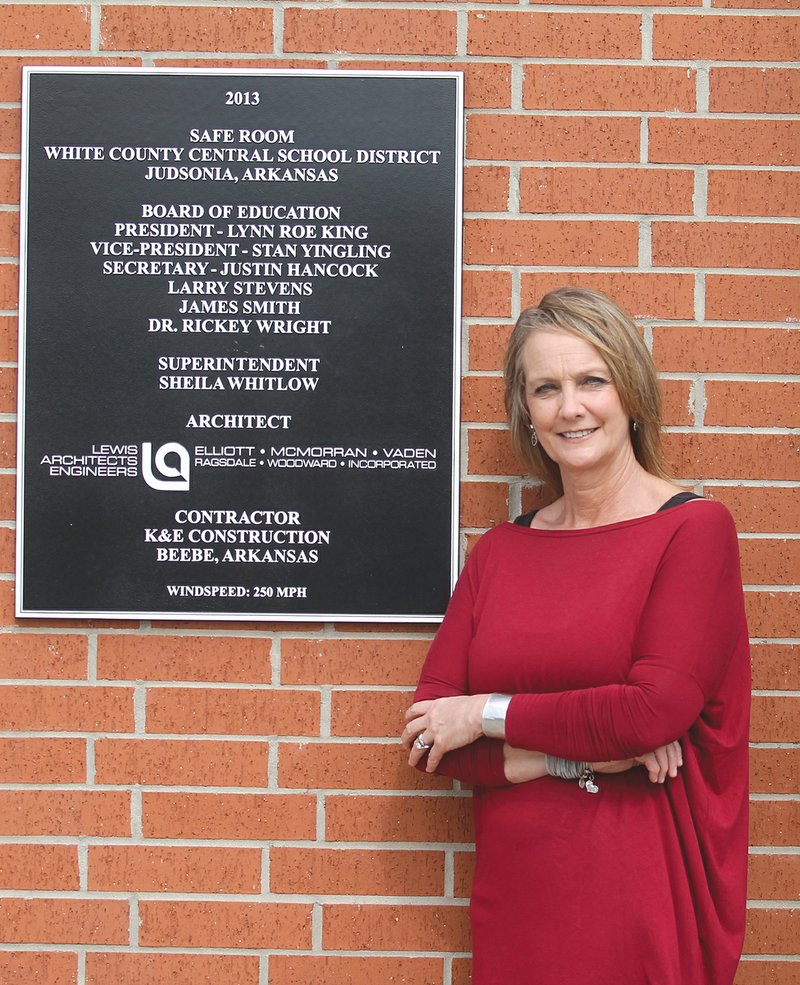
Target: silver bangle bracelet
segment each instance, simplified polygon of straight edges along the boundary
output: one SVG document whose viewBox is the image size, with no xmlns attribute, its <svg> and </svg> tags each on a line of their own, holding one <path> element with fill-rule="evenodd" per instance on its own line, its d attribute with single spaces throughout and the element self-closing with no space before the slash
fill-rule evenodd
<svg viewBox="0 0 800 985">
<path fill-rule="evenodd" d="M 482 729 L 485 736 L 492 738 L 505 739 L 505 723 L 507 711 L 512 695 L 494 693 L 489 696 L 484 706 L 482 714 Z"/>
<path fill-rule="evenodd" d="M 573 761 L 558 757 L 545 755 L 545 766 L 548 774 L 553 777 L 570 780 L 577 779 L 580 787 L 590 793 L 599 793 L 599 788 L 595 782 L 593 770 L 590 763 Z"/>
</svg>

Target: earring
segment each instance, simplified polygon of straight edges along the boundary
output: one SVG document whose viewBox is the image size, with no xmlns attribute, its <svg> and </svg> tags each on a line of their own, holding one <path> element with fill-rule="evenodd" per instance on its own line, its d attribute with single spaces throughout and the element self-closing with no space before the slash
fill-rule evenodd
<svg viewBox="0 0 800 985">
<path fill-rule="evenodd" d="M 638 423 L 634 420 L 632 424 L 633 431 L 636 432 L 638 431 Z"/>
<path fill-rule="evenodd" d="M 538 443 L 538 436 L 535 431 L 533 425 L 529 425 L 530 433 L 530 439 L 532 447 L 537 447 Z"/>
</svg>

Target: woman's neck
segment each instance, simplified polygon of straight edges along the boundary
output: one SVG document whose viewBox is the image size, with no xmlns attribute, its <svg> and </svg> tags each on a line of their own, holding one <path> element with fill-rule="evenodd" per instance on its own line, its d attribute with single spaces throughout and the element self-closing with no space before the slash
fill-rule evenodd
<svg viewBox="0 0 800 985">
<path fill-rule="evenodd" d="M 645 471 L 631 454 L 631 458 L 620 463 L 619 467 L 601 476 L 577 472 L 562 472 L 563 496 L 536 515 L 542 526 L 567 529 L 599 526 L 653 513 L 679 489 L 670 483 Z"/>
</svg>

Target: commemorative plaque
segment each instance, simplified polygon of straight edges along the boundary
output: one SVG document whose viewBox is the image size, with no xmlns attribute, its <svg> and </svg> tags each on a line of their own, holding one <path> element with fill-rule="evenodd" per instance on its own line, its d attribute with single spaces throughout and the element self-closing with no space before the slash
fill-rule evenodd
<svg viewBox="0 0 800 985">
<path fill-rule="evenodd" d="M 443 614 L 456 573 L 460 215 L 463 110 L 460 73 L 430 73 L 30 68 L 24 72 L 17 601 L 18 616 L 219 619 L 324 619 L 435 621 Z"/>
</svg>

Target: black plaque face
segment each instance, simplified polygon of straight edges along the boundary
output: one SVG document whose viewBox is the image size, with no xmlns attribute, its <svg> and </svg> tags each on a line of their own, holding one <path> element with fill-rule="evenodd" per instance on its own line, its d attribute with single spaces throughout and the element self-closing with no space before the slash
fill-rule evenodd
<svg viewBox="0 0 800 985">
<path fill-rule="evenodd" d="M 32 69 L 25 71 L 17 615 L 257 619 L 435 620 L 444 612 L 456 568 L 457 351 L 460 261 L 461 77 L 457 74 Z"/>
</svg>

